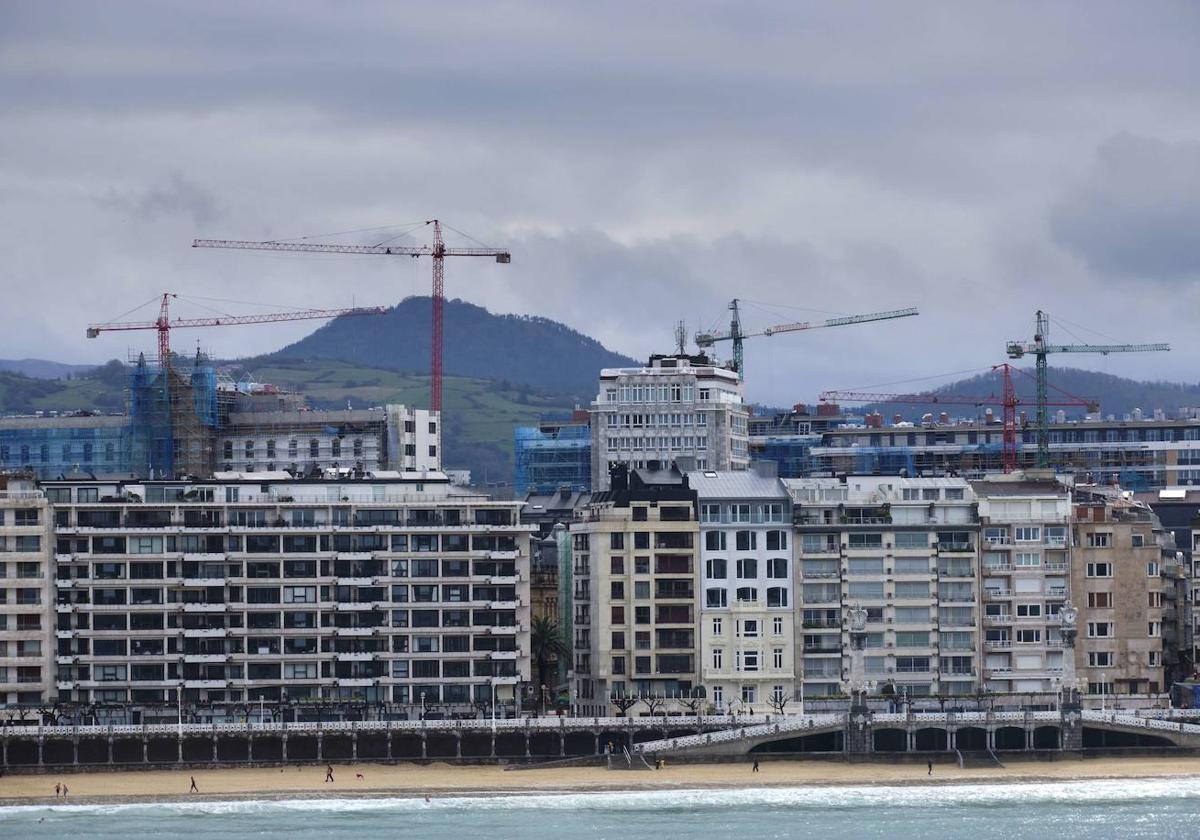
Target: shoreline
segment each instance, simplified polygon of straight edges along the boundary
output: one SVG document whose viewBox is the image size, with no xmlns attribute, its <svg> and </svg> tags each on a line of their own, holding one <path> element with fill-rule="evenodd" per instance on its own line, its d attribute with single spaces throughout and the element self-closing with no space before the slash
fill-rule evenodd
<svg viewBox="0 0 1200 840">
<path fill-rule="evenodd" d="M 928 776 L 926 765 L 789 762 L 763 762 L 757 774 L 745 763 L 671 765 L 660 771 L 612 771 L 595 767 L 508 771 L 492 767 L 459 767 L 443 764 L 421 766 L 337 765 L 334 784 L 324 783 L 324 768 L 244 768 L 186 771 L 127 771 L 0 777 L 0 809 L 17 806 L 43 807 L 277 801 L 305 799 L 433 799 L 518 796 L 560 796 L 584 793 L 619 793 L 833 787 L 943 787 L 967 784 L 1037 784 L 1081 781 L 1200 778 L 1200 757 L 1174 758 L 1084 759 L 1078 762 L 1011 761 L 1002 768 L 959 768 L 954 765 L 935 765 L 933 776 Z M 54 783 L 65 782 L 70 789 L 69 800 L 54 797 Z M 191 776 L 196 779 L 200 794 L 187 794 Z"/>
</svg>

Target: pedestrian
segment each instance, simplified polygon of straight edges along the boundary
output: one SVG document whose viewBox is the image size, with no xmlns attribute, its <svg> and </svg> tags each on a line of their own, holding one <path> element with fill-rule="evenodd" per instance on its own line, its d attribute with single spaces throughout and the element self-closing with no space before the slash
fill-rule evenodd
<svg viewBox="0 0 1200 840">
<path fill-rule="evenodd" d="M 927 775 L 932 775 L 933 765 L 931 760 L 927 762 L 928 771 L 927 769 Z"/>
<path fill-rule="evenodd" d="M 190 786 L 189 793 L 198 793 L 198 788 L 194 776 L 190 776 Z"/>
<path fill-rule="evenodd" d="M 68 795 L 68 790 L 67 786 L 63 783 L 62 792 L 62 796 L 65 801 Z"/>
<path fill-rule="evenodd" d="M 331 765 L 327 765 L 326 775 L 324 781 L 330 783 L 334 782 L 333 770 Z"/>
<path fill-rule="evenodd" d="M 55 789 L 55 794 L 57 800 L 61 795 L 61 784 L 56 782 Z"/>
<path fill-rule="evenodd" d="M 752 772 L 756 773 L 760 771 L 759 765 L 759 761 L 757 759 L 753 761 Z"/>
</svg>

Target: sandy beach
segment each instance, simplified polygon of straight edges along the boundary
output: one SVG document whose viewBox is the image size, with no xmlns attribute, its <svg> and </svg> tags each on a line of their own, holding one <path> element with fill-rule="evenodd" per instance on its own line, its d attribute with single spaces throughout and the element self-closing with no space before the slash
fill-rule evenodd
<svg viewBox="0 0 1200 840">
<path fill-rule="evenodd" d="M 97 803 L 197 799 L 242 799 L 371 796 L 448 796 L 474 794 L 518 794 L 618 790 L 644 790 L 882 784 L 942 784 L 960 782 L 1025 782 L 1057 780 L 1200 776 L 1200 757 L 1148 758 L 1063 760 L 1051 762 L 1010 760 L 1004 768 L 960 768 L 950 764 L 937 764 L 931 777 L 924 764 L 859 764 L 807 761 L 763 761 L 759 773 L 753 773 L 749 763 L 670 765 L 659 771 L 619 772 L 593 766 L 507 771 L 498 766 L 454 766 L 437 763 L 426 765 L 335 765 L 333 783 L 324 782 L 324 767 L 244 768 L 201 770 L 159 770 L 11 776 L 0 777 L 0 805 L 53 803 L 55 782 L 67 783 L 70 803 Z M 191 775 L 195 777 L 199 794 L 188 794 Z"/>
</svg>

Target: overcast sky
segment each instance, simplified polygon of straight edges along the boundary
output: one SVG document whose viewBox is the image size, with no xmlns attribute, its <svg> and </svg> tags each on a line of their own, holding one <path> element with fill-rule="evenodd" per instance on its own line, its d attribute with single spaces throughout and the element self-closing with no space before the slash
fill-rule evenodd
<svg viewBox="0 0 1200 840">
<path fill-rule="evenodd" d="M 296 307 L 386 303 L 429 291 L 429 262 L 382 257 L 298 256 L 191 249 L 195 236 L 264 239 L 401 224 L 436 216 L 481 241 L 510 247 L 513 264 L 447 260 L 446 293 L 504 312 L 553 317 L 631 356 L 669 349 L 677 319 L 694 328 L 724 323 L 729 298 L 745 298 L 745 327 L 907 306 L 920 306 L 921 317 L 747 342 L 748 394 L 778 404 L 810 399 L 822 388 L 878 385 L 988 367 L 1004 359 L 1004 341 L 1029 336 L 1039 306 L 1057 318 L 1052 337 L 1065 341 L 1171 341 L 1171 353 L 1052 360 L 1133 377 L 1196 381 L 1200 295 L 1200 7 L 1194 3 L 809 3 L 527 2 L 416 4 L 357 2 L 9 2 L 0 8 L 0 356 L 95 362 L 155 345 L 151 332 L 84 338 L 88 321 L 112 319 L 161 292 Z M 224 357 L 275 350 L 314 324 L 177 331 L 175 349 L 204 347 Z M 256 309 L 209 300 L 177 308 L 182 315 Z M 349 234 L 326 241 L 368 242 L 381 234 Z"/>
</svg>

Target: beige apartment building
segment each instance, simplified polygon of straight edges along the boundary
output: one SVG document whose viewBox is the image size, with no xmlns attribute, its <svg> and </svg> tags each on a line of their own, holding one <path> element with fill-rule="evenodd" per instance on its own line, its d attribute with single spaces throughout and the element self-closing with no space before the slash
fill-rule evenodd
<svg viewBox="0 0 1200 840">
<path fill-rule="evenodd" d="M 677 470 L 629 470 L 618 464 L 610 474 L 611 490 L 595 494 L 571 525 L 574 616 L 574 673 L 571 680 L 571 703 L 576 715 L 614 714 L 613 698 L 640 699 L 626 711 L 631 715 L 678 708 L 680 700 L 693 700 L 697 683 L 697 548 L 699 540 L 695 493 L 689 486 L 687 477 Z"/>
<path fill-rule="evenodd" d="M 1115 488 L 1076 488 L 1073 531 L 1074 555 L 1071 567 L 1071 593 L 1079 613 L 1075 663 L 1078 676 L 1087 682 L 1083 690 L 1092 695 L 1155 693 L 1164 690 L 1163 661 L 1163 627 L 1164 583 L 1161 573 L 1159 536 L 1161 524 L 1147 505 L 1132 501 Z"/>
<path fill-rule="evenodd" d="M 44 495 L 32 480 L 0 475 L 0 704 L 43 704 L 54 696 L 54 634 L 52 606 L 54 599 L 54 574 L 48 559 L 53 540 L 53 517 Z"/>
</svg>

